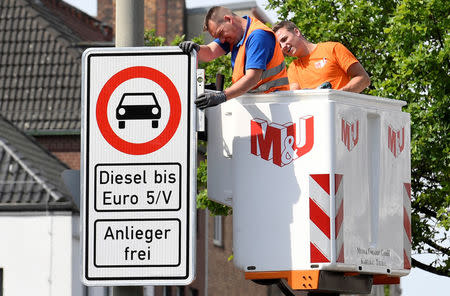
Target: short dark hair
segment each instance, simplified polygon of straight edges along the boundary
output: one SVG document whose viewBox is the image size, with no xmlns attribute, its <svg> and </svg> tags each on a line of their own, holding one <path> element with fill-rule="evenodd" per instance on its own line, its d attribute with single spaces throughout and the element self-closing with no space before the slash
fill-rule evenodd
<svg viewBox="0 0 450 296">
<path fill-rule="evenodd" d="M 224 22 L 223 16 L 227 14 L 232 14 L 230 15 L 236 16 L 236 14 L 234 13 L 229 9 L 225 7 L 221 6 L 212 6 L 208 11 L 205 17 L 203 27 L 203 31 L 208 31 L 209 29 L 209 21 L 212 21 L 218 24 L 220 24 Z"/>
<path fill-rule="evenodd" d="M 279 29 L 284 28 L 289 31 L 292 32 L 294 32 L 294 29 L 296 29 L 300 31 L 296 25 L 293 22 L 285 20 L 278 23 L 272 28 L 273 32 L 277 32 Z"/>
</svg>

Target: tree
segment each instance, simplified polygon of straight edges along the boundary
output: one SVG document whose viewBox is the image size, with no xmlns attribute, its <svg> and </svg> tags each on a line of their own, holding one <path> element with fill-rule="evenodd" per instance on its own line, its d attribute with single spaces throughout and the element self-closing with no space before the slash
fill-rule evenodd
<svg viewBox="0 0 450 296">
<path fill-rule="evenodd" d="M 450 250 L 448 246 L 450 222 L 449 214 L 450 210 L 450 165 L 449 124 L 450 114 L 449 37 L 450 19 L 448 15 L 450 8 L 450 2 L 445 0 L 347 0 L 339 1 L 317 0 L 269 0 L 269 8 L 276 10 L 280 19 L 287 19 L 296 23 L 307 39 L 316 43 L 322 41 L 337 41 L 342 43 L 353 52 L 371 76 L 372 86 L 365 92 L 371 95 L 404 100 L 408 103 L 404 111 L 411 113 L 412 217 L 413 248 L 416 253 L 430 253 L 435 255 L 435 261 L 428 265 L 413 259 L 412 265 L 440 275 L 450 276 Z"/>
</svg>

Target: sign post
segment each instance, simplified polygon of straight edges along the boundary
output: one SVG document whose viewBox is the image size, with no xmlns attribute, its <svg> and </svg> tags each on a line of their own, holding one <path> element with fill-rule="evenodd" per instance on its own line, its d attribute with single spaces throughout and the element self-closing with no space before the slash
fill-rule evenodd
<svg viewBox="0 0 450 296">
<path fill-rule="evenodd" d="M 196 56 L 182 53 L 178 47 L 160 47 L 156 48 L 130 48 L 88 49 L 83 55 L 82 176 L 82 189 L 83 265 L 82 280 L 87 285 L 113 286 L 146 285 L 186 285 L 193 281 L 195 268 L 196 168 L 196 115 L 194 105 L 190 98 L 196 98 Z"/>
</svg>

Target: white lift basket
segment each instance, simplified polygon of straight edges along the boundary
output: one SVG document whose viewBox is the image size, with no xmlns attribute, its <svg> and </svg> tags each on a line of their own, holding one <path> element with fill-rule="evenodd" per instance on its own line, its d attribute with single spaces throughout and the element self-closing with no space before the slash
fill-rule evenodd
<svg viewBox="0 0 450 296">
<path fill-rule="evenodd" d="M 234 263 L 246 272 L 246 277 L 250 279 L 270 278 L 279 273 L 298 271 L 319 270 L 373 274 L 395 277 L 407 275 L 411 269 L 410 184 L 410 115 L 400 110 L 406 103 L 402 101 L 332 90 L 302 90 L 259 95 L 245 95 L 207 110 L 208 130 L 208 193 L 210 199 L 233 207 L 233 241 Z"/>
</svg>

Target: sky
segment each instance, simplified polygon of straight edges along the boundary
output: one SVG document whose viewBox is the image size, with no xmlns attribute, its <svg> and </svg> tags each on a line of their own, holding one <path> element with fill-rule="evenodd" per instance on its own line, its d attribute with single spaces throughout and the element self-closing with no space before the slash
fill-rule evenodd
<svg viewBox="0 0 450 296">
<path fill-rule="evenodd" d="M 407 276 L 401 278 L 401 282 L 402 296 L 443 296 L 449 295 L 450 287 L 450 278 L 436 275 L 422 270 L 418 268 L 412 268 L 411 273 Z M 413 255 L 414 258 L 424 263 L 428 263 L 432 260 L 432 256 L 428 255 Z"/>
<path fill-rule="evenodd" d="M 413 268 L 408 276 L 402 278 L 401 280 L 402 296 L 445 296 L 449 295 L 450 285 L 450 279 L 447 277 L 437 276 L 417 268 Z M 97 1 L 89 0 L 64 0 L 68 3 L 79 8 L 92 16 L 96 17 L 97 11 Z M 193 8 L 211 5 L 211 0 L 186 0 L 186 8 Z M 424 255 L 414 255 L 415 258 L 426 263 L 430 261 L 430 256 Z M 240 2 L 236 0 L 217 0 L 213 5 L 219 5 L 228 3 Z M 271 18 L 273 22 L 277 21 L 277 17 L 275 12 L 266 10 L 266 14 Z M 256 0 L 257 3 L 263 11 L 268 2 L 267 0 Z"/>
</svg>

